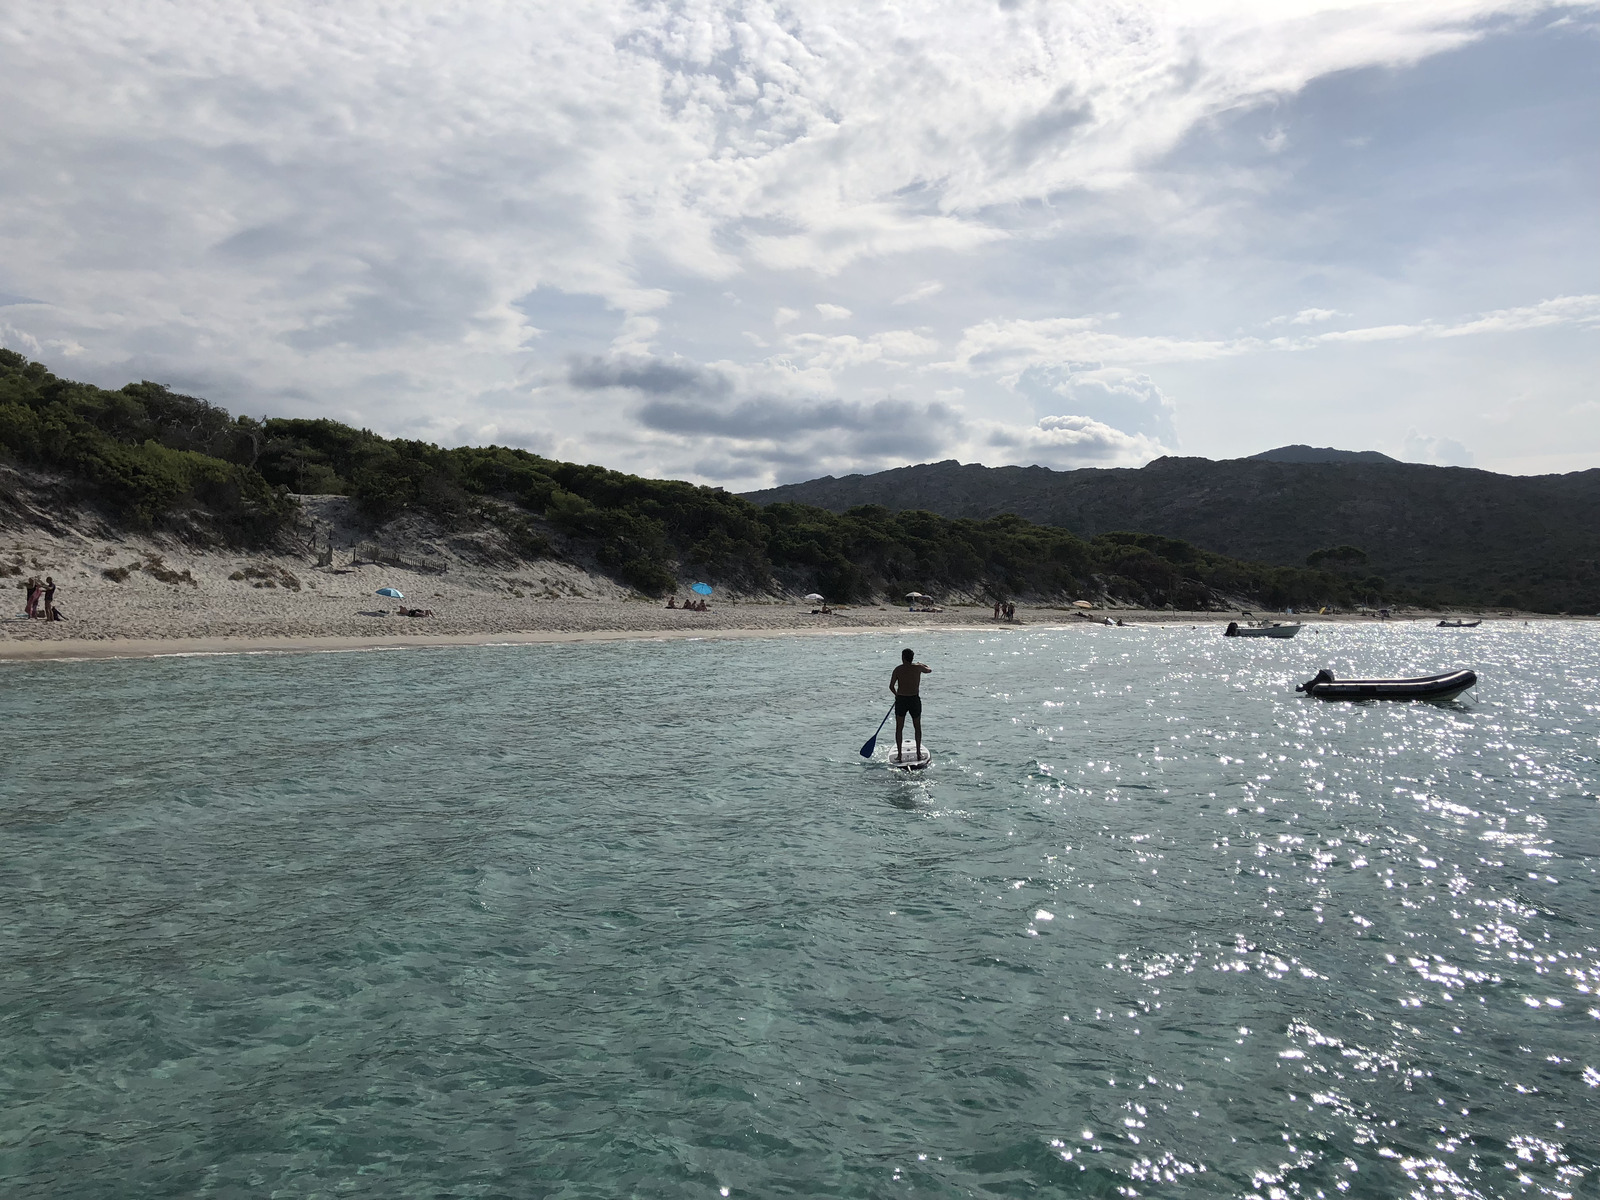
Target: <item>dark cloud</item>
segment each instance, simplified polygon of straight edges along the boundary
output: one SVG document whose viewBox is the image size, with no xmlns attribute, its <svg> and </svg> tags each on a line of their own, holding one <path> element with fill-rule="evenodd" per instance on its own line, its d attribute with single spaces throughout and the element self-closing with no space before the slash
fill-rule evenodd
<svg viewBox="0 0 1600 1200">
<path fill-rule="evenodd" d="M 732 389 L 731 382 L 721 373 L 684 360 L 671 360 L 651 356 L 636 355 L 632 356 L 599 356 L 576 358 L 569 363 L 568 380 L 573 386 L 586 390 L 625 388 L 656 396 L 690 393 L 705 396 L 726 396 Z"/>
<path fill-rule="evenodd" d="M 635 415 L 646 427 L 660 432 L 744 439 L 772 439 L 825 431 L 864 433 L 929 425 L 947 430 L 960 422 L 958 416 L 946 406 L 936 402 L 925 404 L 896 400 L 857 402 L 838 400 L 810 400 L 760 396 L 726 406 L 694 401 L 663 400 L 646 403 Z"/>
<path fill-rule="evenodd" d="M 638 394 L 641 402 L 629 413 L 646 435 L 660 435 L 695 449 L 682 466 L 698 475 L 733 480 L 802 477 L 818 473 L 821 464 L 870 469 L 938 455 L 963 436 L 966 427 L 962 414 L 945 403 L 890 398 L 867 401 L 751 391 L 731 374 L 684 359 L 665 359 L 640 354 L 574 359 L 569 365 L 568 382 L 583 390 L 628 389 Z"/>
</svg>

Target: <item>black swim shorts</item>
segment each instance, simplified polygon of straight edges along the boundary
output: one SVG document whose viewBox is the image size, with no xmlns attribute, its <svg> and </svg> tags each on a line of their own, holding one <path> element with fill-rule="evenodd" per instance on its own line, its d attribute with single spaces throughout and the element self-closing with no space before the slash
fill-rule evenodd
<svg viewBox="0 0 1600 1200">
<path fill-rule="evenodd" d="M 915 718 L 920 718 L 922 711 L 921 698 L 917 695 L 897 696 L 895 703 L 895 715 L 902 718 L 909 715 Z"/>
</svg>

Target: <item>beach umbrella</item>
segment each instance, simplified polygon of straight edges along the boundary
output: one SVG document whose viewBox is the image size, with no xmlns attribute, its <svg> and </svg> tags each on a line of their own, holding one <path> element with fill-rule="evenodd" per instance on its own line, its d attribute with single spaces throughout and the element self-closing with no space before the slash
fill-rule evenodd
<svg viewBox="0 0 1600 1200">
<path fill-rule="evenodd" d="M 703 582 L 697 582 L 692 585 L 690 590 L 702 596 L 708 596 L 712 594 L 713 590 L 712 586 Z"/>
<path fill-rule="evenodd" d="M 924 594 L 917 591 L 906 593 L 906 599 L 919 599 L 926 598 Z"/>
<path fill-rule="evenodd" d="M 1092 608 L 1093 606 L 1091 602 L 1080 600 L 1072 602 L 1075 607 L 1086 608 Z"/>
<path fill-rule="evenodd" d="M 824 598 L 820 593 L 810 593 L 803 598 L 809 602 L 821 602 Z"/>
<path fill-rule="evenodd" d="M 375 594 L 381 596 L 396 599 L 404 599 L 403 594 L 397 589 L 390 587 L 385 587 L 377 590 Z"/>
</svg>

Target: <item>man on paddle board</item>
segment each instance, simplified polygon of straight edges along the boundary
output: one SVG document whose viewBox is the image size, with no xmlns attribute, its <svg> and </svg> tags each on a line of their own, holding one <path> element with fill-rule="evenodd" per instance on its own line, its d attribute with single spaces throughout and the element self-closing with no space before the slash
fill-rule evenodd
<svg viewBox="0 0 1600 1200">
<path fill-rule="evenodd" d="M 922 674 L 931 673 L 931 668 L 914 660 L 914 652 L 909 648 L 902 650 L 902 662 L 891 674 L 889 689 L 895 697 L 896 754 L 902 744 L 904 723 L 907 714 L 912 715 L 917 759 L 921 760 L 922 748 L 920 681 Z"/>
</svg>

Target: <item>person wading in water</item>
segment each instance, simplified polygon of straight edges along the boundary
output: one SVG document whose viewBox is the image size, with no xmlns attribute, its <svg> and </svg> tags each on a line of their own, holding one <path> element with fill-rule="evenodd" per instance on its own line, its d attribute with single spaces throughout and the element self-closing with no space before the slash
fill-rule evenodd
<svg viewBox="0 0 1600 1200">
<path fill-rule="evenodd" d="M 908 713 L 912 718 L 916 748 L 916 759 L 921 760 L 922 746 L 920 683 L 922 674 L 931 673 L 931 668 L 914 660 L 914 652 L 909 648 L 902 651 L 902 662 L 891 674 L 889 689 L 895 697 L 895 722 L 896 756 L 901 754 L 905 718 Z"/>
</svg>

